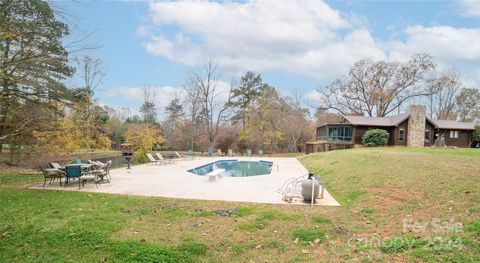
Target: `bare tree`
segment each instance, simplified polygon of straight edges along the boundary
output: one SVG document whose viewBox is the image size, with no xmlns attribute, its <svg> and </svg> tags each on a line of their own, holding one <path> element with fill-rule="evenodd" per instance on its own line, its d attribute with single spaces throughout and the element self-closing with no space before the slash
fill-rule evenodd
<svg viewBox="0 0 480 263">
<path fill-rule="evenodd" d="M 197 137 L 199 124 L 200 120 L 200 97 L 199 90 L 194 88 L 187 85 L 186 87 L 187 95 L 186 100 L 185 98 L 184 104 L 186 107 L 186 114 L 188 119 L 189 129 L 187 129 L 189 136 L 189 144 L 190 150 L 194 150 L 195 141 Z"/>
<path fill-rule="evenodd" d="M 294 91 L 296 92 L 292 92 L 292 96 L 286 98 L 287 109 L 285 115 L 284 114 L 283 126 L 282 128 L 285 134 L 285 139 L 288 144 L 286 150 L 289 152 L 298 152 L 300 147 L 298 146 L 304 145 L 305 142 L 310 139 L 312 132 L 312 123 L 306 119 L 309 114 L 309 109 L 302 106 L 303 97 L 301 93 Z"/>
<path fill-rule="evenodd" d="M 105 110 L 95 103 L 94 98 L 95 90 L 101 85 L 106 74 L 102 60 L 93 58 L 89 56 L 86 55 L 79 57 L 74 59 L 75 63 L 77 64 L 78 72 L 83 82 L 79 88 L 71 89 L 74 96 L 75 104 L 75 114 L 81 115 L 83 132 L 92 138 L 97 137 L 98 134 L 104 132 L 99 130 L 99 118 L 106 114 Z M 86 149 L 90 149 L 90 144 L 87 142 Z"/>
<path fill-rule="evenodd" d="M 140 113 L 141 112 L 143 116 L 143 120 L 147 125 L 148 126 L 156 124 L 157 114 L 156 110 L 157 111 L 155 103 L 156 92 L 155 91 L 150 85 L 145 85 L 142 89 L 143 97 L 144 101 L 140 109 Z"/>
<path fill-rule="evenodd" d="M 318 126 L 324 125 L 330 123 L 340 123 L 342 120 L 342 116 L 338 113 L 329 112 L 328 109 L 322 108 L 317 108 L 314 115 L 315 119 L 315 124 Z"/>
<path fill-rule="evenodd" d="M 102 83 L 106 75 L 106 71 L 103 67 L 103 61 L 100 59 L 96 59 L 91 57 L 87 55 L 83 55 L 85 56 L 75 58 L 74 60 L 79 70 L 80 76 L 83 82 L 82 85 L 84 90 L 89 96 L 93 96 L 95 91 Z"/>
<path fill-rule="evenodd" d="M 191 74 L 187 81 L 187 87 L 198 93 L 201 115 L 205 125 L 209 143 L 208 150 L 210 154 L 213 152 L 214 143 L 220 129 L 229 118 L 230 114 L 229 109 L 230 109 L 232 93 L 230 88 L 227 92 L 227 96 L 226 101 L 221 101 L 219 98 L 222 92 L 219 87 L 220 79 L 221 75 L 219 71 L 218 66 L 211 58 L 204 67 L 198 69 Z"/>
<path fill-rule="evenodd" d="M 430 95 L 428 89 L 421 85 L 425 78 L 428 72 L 435 68 L 430 55 L 424 54 L 415 54 L 406 62 L 402 63 L 398 62 L 378 61 L 374 61 L 371 59 L 364 59 L 356 62 L 350 70 L 347 76 L 339 77 L 324 90 L 319 92 L 321 93 L 324 107 L 334 109 L 343 114 L 348 114 L 353 113 L 371 116 L 376 116 L 383 117 L 395 111 L 405 102 L 415 97 Z"/>
<path fill-rule="evenodd" d="M 456 116 L 455 117 L 456 98 L 457 94 L 461 87 L 461 79 L 459 73 L 453 70 L 447 72 L 442 74 L 438 77 L 434 78 L 430 81 L 429 89 L 432 91 L 431 98 L 431 103 L 430 107 L 431 115 L 438 119 L 448 119 L 455 120 Z"/>
<path fill-rule="evenodd" d="M 480 124 L 480 90 L 474 87 L 471 88 L 463 88 L 456 98 L 456 113 L 458 120 L 463 121 L 475 121 Z"/>
</svg>

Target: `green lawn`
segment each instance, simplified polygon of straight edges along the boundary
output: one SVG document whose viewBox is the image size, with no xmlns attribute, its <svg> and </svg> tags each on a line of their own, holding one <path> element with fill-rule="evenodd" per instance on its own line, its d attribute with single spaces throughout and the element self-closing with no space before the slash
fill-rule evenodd
<svg viewBox="0 0 480 263">
<path fill-rule="evenodd" d="M 480 262 L 480 151 L 467 149 L 443 150 L 396 148 L 374 149 L 357 149 L 315 154 L 299 158 L 306 167 L 319 174 L 326 183 L 329 191 L 343 206 L 339 207 L 321 207 L 251 204 L 242 203 L 155 198 L 59 191 L 25 189 L 25 184 L 42 179 L 40 175 L 25 175 L 14 173 L 0 173 L 0 262 L 65 262 L 70 261 L 93 262 L 305 262 L 332 261 L 391 262 L 421 261 L 428 262 Z M 425 231 L 403 231 L 403 220 L 417 222 L 417 230 L 425 225 Z M 228 210 L 233 216 L 215 216 L 217 210 Z"/>
</svg>

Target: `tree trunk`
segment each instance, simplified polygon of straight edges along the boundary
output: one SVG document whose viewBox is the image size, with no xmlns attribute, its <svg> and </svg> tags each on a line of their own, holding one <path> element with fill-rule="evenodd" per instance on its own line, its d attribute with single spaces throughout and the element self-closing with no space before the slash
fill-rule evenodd
<svg viewBox="0 0 480 263">
<path fill-rule="evenodd" d="M 210 139 L 209 140 L 208 152 L 210 156 L 214 153 L 214 147 L 213 145 L 214 141 Z"/>
</svg>

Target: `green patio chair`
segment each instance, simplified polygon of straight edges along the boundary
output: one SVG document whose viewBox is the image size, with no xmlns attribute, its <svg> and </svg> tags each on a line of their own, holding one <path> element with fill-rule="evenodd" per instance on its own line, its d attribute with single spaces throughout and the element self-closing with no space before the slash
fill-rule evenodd
<svg viewBox="0 0 480 263">
<path fill-rule="evenodd" d="M 65 186 L 69 185 L 70 180 L 73 180 L 78 179 L 79 188 L 80 190 L 81 186 L 84 186 L 87 181 L 88 180 L 92 180 L 97 184 L 96 176 L 86 173 L 82 165 L 75 164 L 73 165 L 67 165 L 66 168 L 66 179 Z"/>
</svg>

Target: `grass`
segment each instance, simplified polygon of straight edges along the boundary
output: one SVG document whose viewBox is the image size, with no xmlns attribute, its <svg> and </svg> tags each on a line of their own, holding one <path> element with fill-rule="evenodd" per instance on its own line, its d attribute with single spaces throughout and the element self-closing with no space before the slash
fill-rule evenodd
<svg viewBox="0 0 480 263">
<path fill-rule="evenodd" d="M 358 240 L 363 245 L 354 247 L 381 261 L 418 261 L 431 262 L 454 261 L 458 259 L 468 259 L 464 261 L 480 261 L 480 246 L 477 234 L 479 230 L 479 209 L 480 189 L 476 186 L 480 185 L 480 151 L 476 149 L 440 149 L 396 147 L 398 148 L 361 148 L 350 150 L 314 154 L 301 159 L 305 166 L 320 176 L 327 186 L 328 191 L 343 205 L 341 212 L 329 215 L 328 220 L 342 227 L 342 232 L 352 233 L 353 240 Z M 453 249 L 444 249 L 454 243 L 451 238 L 451 234 L 458 234 L 457 240 L 469 240 L 476 245 L 465 246 L 462 251 L 453 245 Z M 412 220 L 412 224 L 427 225 L 423 231 L 404 231 L 404 220 Z M 356 257 L 350 248 L 339 245 L 333 252 L 348 258 Z M 436 238 L 443 241 L 439 249 L 425 249 L 419 245 Z M 460 224 L 462 232 L 458 233 L 448 228 Z M 398 246 L 388 244 L 393 240 L 407 241 Z"/>
<path fill-rule="evenodd" d="M 40 176 L 14 172 L 0 173 L 0 262 L 215 262 L 336 262 L 343 261 L 366 262 L 480 262 L 480 191 L 478 187 L 480 183 L 480 151 L 464 149 L 433 150 L 429 149 L 387 148 L 371 149 L 357 149 L 315 154 L 299 158 L 306 167 L 320 175 L 328 190 L 343 206 L 339 207 L 312 207 L 306 206 L 252 204 L 113 195 L 94 193 L 27 189 L 24 185 L 44 179 Z M 216 216 L 216 211 L 237 209 L 233 216 Z M 413 228 L 427 224 L 423 231 Z M 411 225 L 404 229 L 405 221 Z"/>
<path fill-rule="evenodd" d="M 325 239 L 325 230 L 319 228 L 310 230 L 308 229 L 299 228 L 292 232 L 292 234 L 293 238 L 299 240 L 304 242 L 302 243 L 306 243 L 318 240 L 319 241 L 321 241 Z"/>
</svg>

